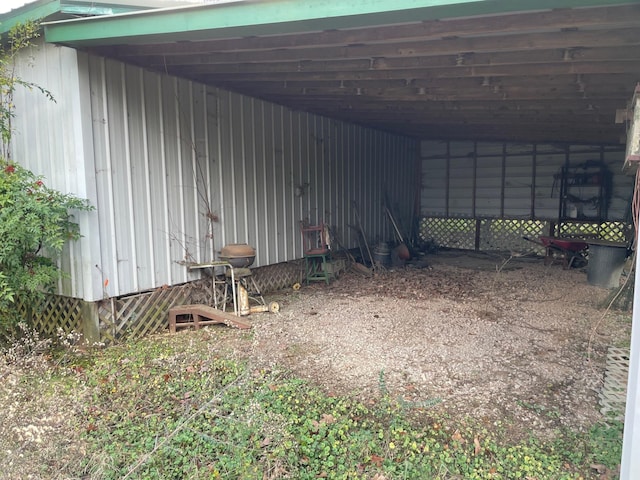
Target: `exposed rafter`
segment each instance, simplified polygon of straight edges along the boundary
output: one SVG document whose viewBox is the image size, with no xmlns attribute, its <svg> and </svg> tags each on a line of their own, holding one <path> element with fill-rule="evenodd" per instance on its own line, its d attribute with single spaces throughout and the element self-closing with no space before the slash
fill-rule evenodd
<svg viewBox="0 0 640 480">
<path fill-rule="evenodd" d="M 640 3 L 625 1 L 615 2 L 591 0 L 535 1 L 525 9 L 525 2 L 452 2 L 438 9 L 417 0 L 398 0 L 384 15 L 382 0 L 362 0 L 351 5 L 328 1 L 327 19 L 307 10 L 300 2 L 283 1 L 183 9 L 176 13 L 159 13 L 92 20 L 94 27 L 107 29 L 93 32 L 85 41 L 72 40 L 82 33 L 88 35 L 87 25 L 63 24 L 50 26 L 50 38 L 112 58 L 307 111 L 417 137 L 538 141 L 619 143 L 625 127 L 615 123 L 616 109 L 624 108 L 640 78 Z M 267 25 L 264 20 L 286 4 L 297 10 L 287 11 L 291 21 Z M 239 12 L 252 10 L 264 12 L 264 18 L 246 20 Z M 124 26 L 139 34 L 132 41 Z M 182 31 L 168 20 L 189 26 Z M 199 27 L 209 18 L 210 30 Z M 309 21 L 299 22 L 305 14 Z"/>
</svg>

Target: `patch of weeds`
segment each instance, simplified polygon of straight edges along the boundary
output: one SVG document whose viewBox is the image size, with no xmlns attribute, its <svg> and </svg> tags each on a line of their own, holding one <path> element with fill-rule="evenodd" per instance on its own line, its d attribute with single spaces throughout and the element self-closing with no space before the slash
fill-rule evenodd
<svg viewBox="0 0 640 480">
<path fill-rule="evenodd" d="M 560 411 L 556 408 L 549 408 L 541 404 L 528 402 L 520 400 L 516 400 L 516 404 L 523 408 L 531 411 L 541 416 L 545 416 L 551 419 L 558 419 L 561 415 Z"/>
<path fill-rule="evenodd" d="M 0 479 L 29 478 L 72 478 L 79 469 L 82 447 L 80 438 L 77 434 L 77 415 L 85 399 L 85 390 L 77 380 L 74 372 L 60 366 L 56 361 L 53 348 L 62 340 L 43 337 L 35 331 L 21 323 L 10 346 L 0 351 L 0 408 L 4 414 L 0 426 L 0 450 L 3 456 L 0 469 Z M 76 356 L 70 350 L 63 358 Z"/>
<path fill-rule="evenodd" d="M 259 369 L 220 356 L 207 335 L 188 335 L 159 336 L 98 351 L 62 362 L 50 361 L 52 372 L 40 386 L 39 394 L 56 399 L 73 413 L 75 429 L 64 439 L 40 437 L 60 450 L 70 443 L 83 446 L 84 458 L 82 465 L 70 463 L 64 467 L 65 476 L 99 479 L 154 479 L 177 478 L 204 479 L 373 479 L 418 478 L 441 479 L 564 479 L 597 478 L 592 466 L 614 472 L 620 460 L 622 431 L 621 423 L 598 424 L 585 433 L 563 432 L 552 441 L 541 442 L 533 438 L 522 441 L 510 440 L 497 425 L 488 426 L 472 419 L 454 419 L 420 405 L 407 405 L 390 394 L 382 371 L 379 378 L 380 399 L 364 403 L 348 397 L 328 395 L 308 383 L 278 370 Z M 34 397 L 12 398 L 17 406 L 27 406 Z M 523 403 L 522 407 L 540 410 L 537 406 Z"/>
<path fill-rule="evenodd" d="M 599 470 L 599 473 L 608 472 L 618 472 L 622 453 L 623 431 L 624 423 L 618 420 L 610 419 L 605 422 L 595 424 L 582 434 L 570 431 L 565 431 L 553 442 L 553 447 L 558 451 L 570 462 L 576 465 L 583 465 L 589 468 Z"/>
</svg>

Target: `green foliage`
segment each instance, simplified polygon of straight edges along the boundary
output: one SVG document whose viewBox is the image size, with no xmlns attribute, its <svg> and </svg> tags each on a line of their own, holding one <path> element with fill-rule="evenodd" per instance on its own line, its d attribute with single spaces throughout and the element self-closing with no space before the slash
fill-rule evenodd
<svg viewBox="0 0 640 480">
<path fill-rule="evenodd" d="M 60 276 L 60 272 L 54 261 L 46 255 L 58 255 L 61 251 L 66 241 L 80 238 L 79 226 L 72 221 L 69 210 L 86 210 L 90 208 L 86 201 L 47 187 L 41 178 L 17 164 L 8 163 L 0 158 L 0 239 L 0 311 L 7 310 L 18 295 L 27 301 L 34 301 L 46 291 L 51 289 Z"/>
<path fill-rule="evenodd" d="M 251 368 L 212 353 L 211 339 L 190 335 L 188 343 L 179 336 L 146 340 L 103 351 L 89 364 L 77 369 L 86 386 L 92 390 L 92 398 L 81 417 L 88 454 L 83 471 L 74 473 L 96 479 L 134 478 L 155 479 L 169 478 L 314 479 L 426 478 L 431 479 L 564 479 L 597 478 L 593 462 L 614 472 L 620 461 L 621 425 L 597 426 L 585 433 L 565 432 L 544 443 L 534 438 L 523 441 L 511 441 L 501 425 L 488 426 L 479 421 L 464 419 L 453 420 L 426 408 L 408 409 L 385 394 L 379 401 L 365 403 L 346 397 L 329 395 L 301 380 L 277 371 Z"/>
<path fill-rule="evenodd" d="M 47 187 L 42 179 L 9 159 L 10 146 L 14 113 L 13 95 L 17 86 L 39 90 L 52 100 L 51 94 L 42 87 L 22 80 L 15 75 L 14 62 L 19 51 L 30 46 L 32 39 L 38 35 L 38 25 L 32 22 L 16 25 L 9 33 L 7 42 L 0 52 L 0 137 L 2 141 L 3 152 L 0 156 L 0 261 L 0 324 L 3 328 L 20 320 L 12 307 L 17 297 L 28 303 L 32 303 L 53 287 L 61 274 L 53 258 L 61 252 L 65 242 L 79 238 L 78 225 L 73 222 L 68 210 L 86 210 L 90 208 L 87 202 Z"/>
</svg>

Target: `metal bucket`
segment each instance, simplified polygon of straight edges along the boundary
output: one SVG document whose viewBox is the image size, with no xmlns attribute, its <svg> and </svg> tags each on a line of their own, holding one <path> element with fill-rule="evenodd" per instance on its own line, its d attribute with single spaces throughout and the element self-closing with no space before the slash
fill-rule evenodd
<svg viewBox="0 0 640 480">
<path fill-rule="evenodd" d="M 381 242 L 374 248 L 373 253 L 373 259 L 375 264 L 381 266 L 385 267 L 389 266 L 390 262 L 391 252 L 389 247 L 386 242 Z"/>
<path fill-rule="evenodd" d="M 587 271 L 587 279 L 589 284 L 606 288 L 615 288 L 619 286 L 620 277 L 622 272 L 627 254 L 627 249 L 626 244 L 602 241 L 588 242 L 589 248 L 589 257 Z"/>
</svg>

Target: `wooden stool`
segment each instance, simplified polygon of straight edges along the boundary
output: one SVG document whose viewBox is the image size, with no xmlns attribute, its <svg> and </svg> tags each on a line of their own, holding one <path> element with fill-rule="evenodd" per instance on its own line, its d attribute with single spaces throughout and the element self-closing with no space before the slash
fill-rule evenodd
<svg viewBox="0 0 640 480">
<path fill-rule="evenodd" d="M 327 267 L 330 257 L 329 253 L 322 253 L 320 254 L 305 254 L 305 279 L 307 284 L 312 281 L 324 281 L 329 285 L 332 274 Z"/>
</svg>

